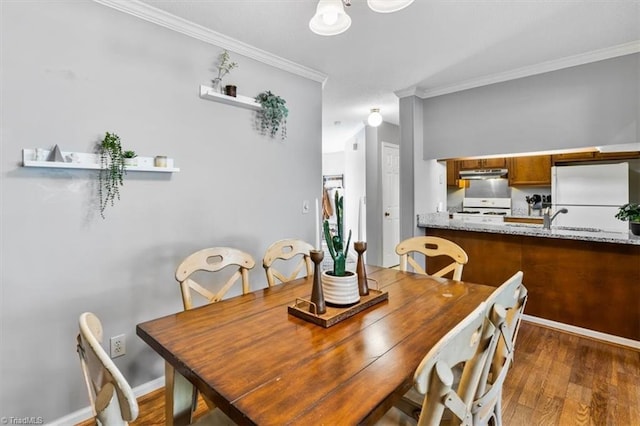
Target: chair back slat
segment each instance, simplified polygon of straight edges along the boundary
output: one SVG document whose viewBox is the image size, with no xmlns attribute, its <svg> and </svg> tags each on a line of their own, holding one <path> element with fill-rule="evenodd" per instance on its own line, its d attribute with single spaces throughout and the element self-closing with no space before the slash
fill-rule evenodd
<svg viewBox="0 0 640 426">
<path fill-rule="evenodd" d="M 243 295 L 250 292 L 250 287 L 248 271 L 255 266 L 255 261 L 250 255 L 237 249 L 228 247 L 214 247 L 200 250 L 190 255 L 182 261 L 176 270 L 176 280 L 180 283 L 184 309 L 187 310 L 193 308 L 192 290 L 212 303 L 220 301 L 236 282 L 241 278 Z M 236 271 L 227 279 L 219 290 L 215 293 L 193 279 L 193 275 L 198 271 L 211 272 L 219 272 L 228 267 L 237 267 Z"/>
<path fill-rule="evenodd" d="M 439 425 L 447 409 L 456 416 L 461 424 L 471 424 L 471 408 L 473 392 L 478 384 L 470 381 L 455 383 L 453 369 L 463 364 L 463 375 L 470 377 L 478 377 L 486 356 L 486 347 L 482 345 L 483 328 L 487 304 L 483 302 L 463 320 L 447 333 L 426 355 L 416 370 L 414 377 L 414 387 L 424 398 L 418 422 L 419 425 Z"/>
<path fill-rule="evenodd" d="M 79 334 L 77 340 L 77 348 L 83 373 L 94 415 L 99 424 L 118 425 L 126 425 L 137 418 L 139 409 L 137 401 L 129 384 L 102 347 L 103 332 L 101 323 L 95 315 L 89 312 L 84 312 L 79 319 Z"/>
<path fill-rule="evenodd" d="M 488 307 L 486 318 L 493 333 L 489 349 L 489 356 L 483 368 L 481 377 L 477 387 L 475 398 L 472 408 L 474 424 L 485 425 L 491 421 L 495 424 L 501 424 L 501 407 L 502 389 L 508 372 L 513 361 L 517 334 L 528 296 L 527 290 L 523 283 L 523 273 L 519 271 L 501 285 L 488 297 L 486 302 Z"/>
<path fill-rule="evenodd" d="M 263 265 L 267 278 L 268 285 L 272 286 L 276 285 L 276 279 L 282 283 L 297 279 L 304 267 L 306 271 L 306 276 L 311 276 L 313 273 L 313 265 L 309 255 L 310 250 L 314 247 L 302 240 L 292 239 L 284 239 L 275 242 L 267 248 L 263 260 Z M 300 258 L 295 265 L 292 272 L 287 275 L 273 266 L 277 260 L 288 261 L 297 257 Z"/>
<path fill-rule="evenodd" d="M 463 266 L 468 262 L 468 255 L 460 246 L 453 242 L 439 237 L 427 236 L 420 236 L 407 239 L 399 243 L 396 247 L 396 252 L 400 257 L 400 270 L 404 271 L 408 271 L 408 264 L 412 267 L 414 271 L 421 274 L 428 275 L 425 268 L 418 264 L 413 257 L 416 253 L 424 255 L 428 262 L 428 258 L 432 258 L 440 256 L 445 256 L 451 259 L 453 262 L 430 275 L 438 277 L 445 277 L 447 274 L 452 273 L 452 279 L 459 281 L 462 279 Z"/>
</svg>

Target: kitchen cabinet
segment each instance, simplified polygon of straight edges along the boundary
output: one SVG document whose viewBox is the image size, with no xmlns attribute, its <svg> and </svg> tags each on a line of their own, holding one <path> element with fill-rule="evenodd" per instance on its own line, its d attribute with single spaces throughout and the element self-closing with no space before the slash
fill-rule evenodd
<svg viewBox="0 0 640 426">
<path fill-rule="evenodd" d="M 552 156 L 552 160 L 554 164 L 564 162 L 583 161 L 587 161 L 595 159 L 595 151 L 591 151 L 589 152 L 577 152 L 558 154 Z"/>
<path fill-rule="evenodd" d="M 458 161 L 460 170 L 476 169 L 493 168 L 506 168 L 506 158 L 501 157 L 499 158 L 471 159 Z"/>
<path fill-rule="evenodd" d="M 640 158 L 640 151 L 633 151 L 629 152 L 598 152 L 595 156 L 596 160 L 617 160 L 636 159 Z"/>
<path fill-rule="evenodd" d="M 469 185 L 469 181 L 460 179 L 459 175 L 460 167 L 460 162 L 455 160 L 446 160 L 447 174 L 447 186 L 452 187 L 463 188 L 467 188 Z"/>
<path fill-rule="evenodd" d="M 640 245 L 623 244 L 519 235 L 496 234 L 488 232 L 431 228 L 426 227 L 425 235 L 442 237 L 463 246 L 469 257 L 469 262 L 464 266 L 463 277 L 465 281 L 495 285 L 503 282 L 516 271 L 524 271 L 524 281 L 530 295 L 525 312 L 529 315 L 634 340 L 640 340 L 640 311 L 637 304 L 640 299 Z M 445 262 L 435 258 L 428 263 L 427 274 L 436 271 Z M 613 309 L 601 308 L 605 299 L 608 306 L 617 307 Z"/>
<path fill-rule="evenodd" d="M 590 151 L 588 152 L 579 152 L 559 154 L 553 155 L 552 158 L 553 165 L 559 165 L 569 163 L 588 161 L 612 161 L 634 159 L 640 158 L 640 151 L 618 152 L 608 152 Z"/>
<path fill-rule="evenodd" d="M 513 157 L 508 159 L 509 181 L 510 186 L 526 185 L 535 186 L 551 186 L 551 171 L 552 159 L 550 155 L 542 155 L 540 156 L 531 156 Z"/>
</svg>

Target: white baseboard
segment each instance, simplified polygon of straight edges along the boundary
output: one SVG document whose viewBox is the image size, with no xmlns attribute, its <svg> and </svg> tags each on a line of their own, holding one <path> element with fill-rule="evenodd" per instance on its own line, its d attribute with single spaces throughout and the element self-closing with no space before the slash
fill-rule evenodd
<svg viewBox="0 0 640 426">
<path fill-rule="evenodd" d="M 560 330 L 598 340 L 632 348 L 640 351 L 640 341 L 625 338 L 575 326 L 553 321 L 524 314 L 523 314 L 522 319 L 529 322 Z"/>
<path fill-rule="evenodd" d="M 74 425 L 87 420 L 93 417 L 93 412 L 90 406 L 84 408 L 74 412 L 47 424 L 51 426 L 63 426 Z M 158 378 L 133 388 L 134 395 L 138 398 L 142 396 L 165 386 L 165 381 L 164 376 Z"/>
</svg>

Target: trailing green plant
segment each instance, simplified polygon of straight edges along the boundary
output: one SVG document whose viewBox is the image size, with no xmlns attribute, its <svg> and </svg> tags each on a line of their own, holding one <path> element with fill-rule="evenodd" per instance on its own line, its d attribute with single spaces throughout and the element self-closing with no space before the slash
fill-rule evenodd
<svg viewBox="0 0 640 426">
<path fill-rule="evenodd" d="M 123 178 L 126 173 L 124 162 L 124 155 L 121 144 L 120 138 L 117 134 L 106 132 L 104 139 L 97 145 L 97 148 L 100 159 L 99 186 L 100 210 L 101 217 L 105 219 L 104 212 L 109 203 L 113 207 L 115 199 L 120 199 L 119 189 L 123 184 Z"/>
<path fill-rule="evenodd" d="M 351 237 L 351 229 L 349 232 L 346 244 L 344 246 L 344 227 L 343 216 L 344 212 L 343 205 L 343 196 L 340 196 L 336 190 L 335 200 L 337 223 L 337 233 L 333 234 L 331 233 L 328 220 L 325 220 L 323 224 L 325 238 L 331 256 L 334 261 L 333 276 L 346 276 L 346 260 Z"/>
<path fill-rule="evenodd" d="M 217 66 L 218 72 L 218 76 L 212 80 L 214 87 L 217 85 L 221 85 L 222 79 L 228 73 L 239 65 L 235 62 L 231 62 L 229 53 L 226 49 L 219 55 L 219 62 Z"/>
<path fill-rule="evenodd" d="M 137 157 L 137 154 L 132 150 L 127 150 L 123 152 L 123 158 L 133 158 Z"/>
<path fill-rule="evenodd" d="M 271 137 L 275 137 L 278 131 L 281 130 L 281 136 L 284 141 L 287 135 L 286 125 L 289 111 L 287 107 L 285 106 L 286 102 L 283 98 L 274 94 L 270 91 L 266 91 L 259 94 L 255 99 L 261 106 L 258 116 L 260 123 L 260 129 L 263 135 L 268 131 Z"/>
<path fill-rule="evenodd" d="M 624 221 L 636 222 L 640 222 L 640 204 L 636 203 L 628 203 L 618 208 L 620 209 L 614 217 L 618 219 Z"/>
</svg>

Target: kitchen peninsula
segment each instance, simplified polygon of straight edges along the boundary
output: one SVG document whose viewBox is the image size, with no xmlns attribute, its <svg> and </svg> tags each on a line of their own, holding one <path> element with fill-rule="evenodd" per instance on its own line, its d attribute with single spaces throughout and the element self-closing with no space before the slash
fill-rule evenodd
<svg viewBox="0 0 640 426">
<path fill-rule="evenodd" d="M 464 267 L 463 280 L 497 286 L 518 270 L 524 271 L 524 280 L 530 295 L 525 314 L 536 317 L 632 340 L 640 343 L 640 237 L 627 233 L 606 232 L 588 229 L 568 228 L 545 230 L 539 225 L 523 224 L 498 224 L 472 223 L 449 219 L 447 213 L 418 215 L 418 227 L 424 228 L 426 235 L 442 237 L 458 243 L 469 254 L 469 263 Z M 427 266 L 427 272 L 439 269 L 438 261 Z"/>
</svg>

